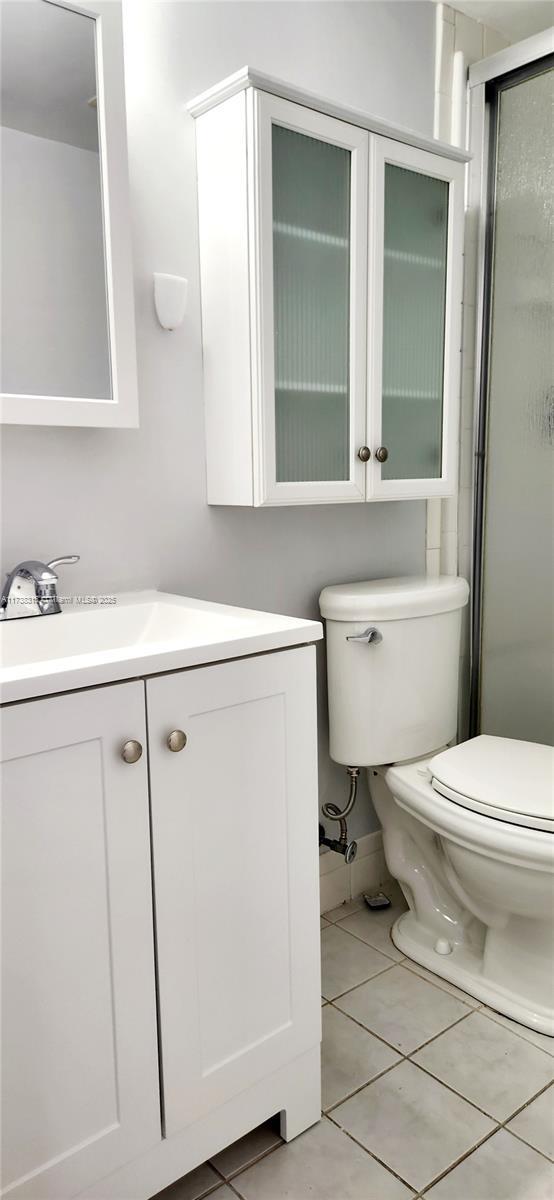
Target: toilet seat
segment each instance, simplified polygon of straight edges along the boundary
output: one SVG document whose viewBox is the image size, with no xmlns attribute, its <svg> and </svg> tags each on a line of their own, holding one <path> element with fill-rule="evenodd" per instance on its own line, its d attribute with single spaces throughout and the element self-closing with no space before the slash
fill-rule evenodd
<svg viewBox="0 0 554 1200">
<path fill-rule="evenodd" d="M 486 735 L 481 735 L 438 754 L 427 763 L 431 785 L 436 792 L 460 806 L 501 822 L 554 833 L 554 748 L 545 745 Z"/>
</svg>

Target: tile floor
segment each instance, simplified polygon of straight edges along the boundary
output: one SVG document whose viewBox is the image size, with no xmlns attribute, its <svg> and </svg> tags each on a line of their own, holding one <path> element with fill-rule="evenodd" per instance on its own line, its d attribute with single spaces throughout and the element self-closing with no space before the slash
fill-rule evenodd
<svg viewBox="0 0 554 1200">
<path fill-rule="evenodd" d="M 554 1200 L 554 1040 L 526 1029 L 492 1012 L 464 993 L 403 958 L 390 941 L 390 926 L 405 906 L 399 889 L 393 884 L 386 890 L 393 900 L 392 909 L 369 913 L 361 899 L 341 906 L 322 917 L 322 1083 L 324 1116 L 320 1124 L 287 1145 L 280 1140 L 277 1121 L 265 1124 L 163 1192 L 156 1200 L 197 1200 L 212 1195 L 219 1200 L 395 1200 Z"/>
</svg>

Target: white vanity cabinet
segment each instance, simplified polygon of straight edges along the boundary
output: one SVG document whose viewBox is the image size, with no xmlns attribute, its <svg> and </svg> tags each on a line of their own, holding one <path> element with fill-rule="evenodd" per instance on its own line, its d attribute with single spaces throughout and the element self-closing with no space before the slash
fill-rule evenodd
<svg viewBox="0 0 554 1200">
<path fill-rule="evenodd" d="M 2 1195 L 19 1200 L 65 1200 L 159 1141 L 160 1131 L 148 801 L 147 757 L 128 765 L 120 755 L 127 737 L 147 744 L 143 684 L 134 682 L 14 705 L 2 710 Z"/>
<path fill-rule="evenodd" d="M 283 1136 L 293 1137 L 319 1118 L 320 1006 L 315 665 L 315 647 L 303 646 L 12 705 L 2 709 L 2 1125 L 2 1195 L 19 1200 L 145 1200 L 274 1114 L 281 1111 Z"/>
<path fill-rule="evenodd" d="M 331 104 L 246 69 L 189 104 L 196 121 L 202 306 L 209 503 L 257 505 L 346 502 L 445 495 L 455 493 L 461 322 L 464 153 L 402 131 L 394 132 L 364 115 Z"/>
</svg>

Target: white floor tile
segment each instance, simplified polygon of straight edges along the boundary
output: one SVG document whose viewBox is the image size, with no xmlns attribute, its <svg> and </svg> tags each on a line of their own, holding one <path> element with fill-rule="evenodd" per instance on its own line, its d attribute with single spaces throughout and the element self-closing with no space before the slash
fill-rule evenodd
<svg viewBox="0 0 554 1200">
<path fill-rule="evenodd" d="M 473 1103 L 499 1121 L 505 1121 L 512 1113 L 551 1081 L 554 1065 L 551 1058 L 541 1050 L 503 1028 L 479 1012 L 472 1012 L 467 1019 L 451 1029 L 414 1055 L 414 1060 Z"/>
<path fill-rule="evenodd" d="M 476 1150 L 435 1186 L 425 1193 L 425 1200 L 551 1200 L 554 1193 L 554 1181 L 552 1164 L 502 1129 Z"/>
<path fill-rule="evenodd" d="M 324 1118 L 318 1125 L 288 1144 L 283 1146 L 233 1180 L 233 1187 L 244 1200 L 340 1200 L 410 1200 L 411 1192 L 328 1120 Z"/>
<path fill-rule="evenodd" d="M 554 1088 L 550 1087 L 519 1113 L 509 1124 L 507 1128 L 533 1147 L 554 1160 Z"/>
<path fill-rule="evenodd" d="M 336 926 L 331 926 L 322 931 L 321 938 L 322 968 L 322 994 L 327 999 L 332 999 L 391 966 L 391 960 Z"/>
<path fill-rule="evenodd" d="M 405 957 L 404 962 L 404 966 L 436 986 L 461 1000 L 470 1007 L 476 1009 L 481 1007 L 481 1002 L 464 991 L 422 966 Z"/>
<path fill-rule="evenodd" d="M 322 1103 L 325 1110 L 336 1104 L 400 1060 L 399 1056 L 371 1034 L 330 1005 L 326 1005 L 322 1015 L 323 1030 L 322 1051 Z"/>
<path fill-rule="evenodd" d="M 488 1016 L 499 1024 L 510 1030 L 517 1035 L 537 1046 L 554 1057 L 554 1038 L 527 1027 L 504 1016 L 485 1006 L 482 1009 L 483 1014 Z"/>
<path fill-rule="evenodd" d="M 229 1179 L 255 1162 L 264 1154 L 282 1144 L 282 1139 L 275 1129 L 272 1123 L 268 1122 L 260 1126 L 215 1156 L 210 1162 L 225 1179 Z"/>
<path fill-rule="evenodd" d="M 197 1168 L 156 1195 L 152 1200 L 199 1200 L 212 1192 L 222 1182 L 219 1175 L 206 1163 Z M 215 1193 L 219 1200 L 228 1200 L 228 1189 L 220 1189 Z"/>
<path fill-rule="evenodd" d="M 323 919 L 332 923 L 339 921 L 363 908 L 364 904 L 363 898 L 360 896 L 352 900 L 344 903 L 326 913 L 323 914 Z"/>
<path fill-rule="evenodd" d="M 494 1127 L 493 1123 L 474 1108 L 422 1072 L 410 1062 L 403 1062 L 366 1087 L 333 1111 L 333 1119 L 417 1191 L 421 1190 L 491 1131 Z"/>
<path fill-rule="evenodd" d="M 394 946 L 390 934 L 391 927 L 397 918 L 408 907 L 402 897 L 388 909 L 380 910 L 370 910 L 365 904 L 363 909 L 340 920 L 339 926 L 390 957 L 396 961 L 402 961 L 404 955 Z"/>
<path fill-rule="evenodd" d="M 469 1008 L 458 1000 L 423 980 L 419 976 L 400 965 L 395 965 L 391 970 L 348 993 L 337 1001 L 337 1006 L 404 1054 L 408 1054 L 470 1012 Z"/>
</svg>

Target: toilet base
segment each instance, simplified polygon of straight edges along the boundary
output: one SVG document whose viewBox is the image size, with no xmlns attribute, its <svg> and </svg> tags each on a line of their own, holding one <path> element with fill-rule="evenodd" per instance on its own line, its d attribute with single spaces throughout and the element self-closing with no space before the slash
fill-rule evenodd
<svg viewBox="0 0 554 1200">
<path fill-rule="evenodd" d="M 397 919 L 391 931 L 393 943 L 401 953 L 445 980 L 455 985 L 476 999 L 509 1018 L 531 1029 L 554 1038 L 554 1023 L 551 1010 L 539 1008 L 530 1009 L 526 998 L 493 982 L 483 974 L 483 957 L 463 942 L 453 943 L 448 953 L 448 943 L 421 926 L 413 912 L 409 910 Z"/>
</svg>

